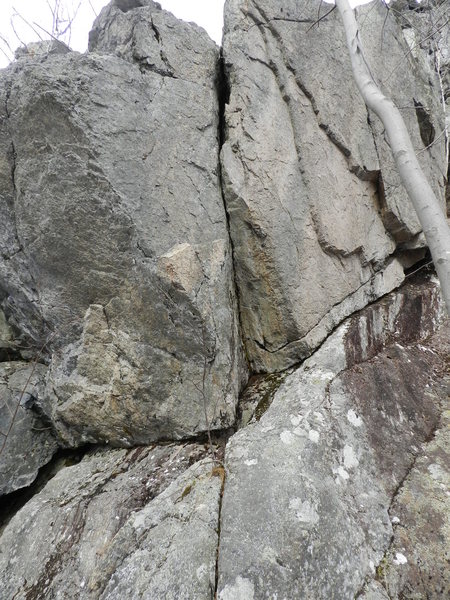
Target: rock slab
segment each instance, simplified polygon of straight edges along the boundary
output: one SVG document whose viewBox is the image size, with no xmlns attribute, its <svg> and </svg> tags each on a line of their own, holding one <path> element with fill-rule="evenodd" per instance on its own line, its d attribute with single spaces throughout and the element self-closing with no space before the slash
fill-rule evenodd
<svg viewBox="0 0 450 600">
<path fill-rule="evenodd" d="M 90 453 L 78 464 L 61 469 L 30 502 L 12 518 L 0 533 L 0 597 L 27 600 L 47 598 L 78 598 L 82 600 L 156 598 L 160 599 L 201 600 L 212 597 L 214 591 L 219 501 L 222 482 L 221 477 L 214 474 L 212 461 L 205 456 L 205 449 L 197 445 L 186 445 L 142 448 L 130 450 L 97 450 Z"/>
<path fill-rule="evenodd" d="M 41 364 L 30 364 L 22 362 L 0 362 L 0 496 L 7 494 L 30 485 L 36 477 L 40 468 L 49 462 L 59 447 L 48 422 L 39 413 L 39 404 L 42 400 L 44 390 L 47 367 Z"/>
<path fill-rule="evenodd" d="M 287 368 L 310 354 L 345 317 L 395 288 L 402 282 L 406 248 L 423 246 L 418 222 L 396 175 L 382 132 L 366 109 L 354 82 L 342 26 L 335 11 L 315 27 L 319 6 L 317 1 L 228 0 L 225 7 L 224 61 L 231 91 L 225 114 L 226 134 L 222 155 L 225 200 L 229 214 L 244 340 L 253 372 L 273 372 Z M 435 74 L 411 58 L 399 24 L 380 2 L 359 10 L 362 35 L 371 67 L 399 106 L 414 106 L 416 102 L 436 132 L 443 131 L 443 116 Z M 446 168 L 443 137 L 425 151 L 418 118 L 414 109 L 404 113 L 415 146 L 420 150 L 424 168 L 438 196 L 443 199 Z M 405 59 L 409 66 L 400 70 L 399 79 L 384 77 Z M 379 44 L 385 34 L 390 43 Z"/>
<path fill-rule="evenodd" d="M 374 576 L 389 546 L 393 531 L 389 511 L 393 497 L 420 454 L 420 444 L 430 438 L 438 426 L 442 403 L 447 397 L 448 371 L 443 379 L 444 355 L 437 352 L 446 346 L 440 337 L 419 341 L 430 332 L 425 321 L 409 319 L 409 326 L 401 328 L 408 320 L 400 308 L 407 297 L 414 307 L 422 296 L 423 309 L 435 295 L 432 289 L 405 290 L 403 301 L 396 293 L 361 312 L 337 329 L 317 352 L 285 380 L 275 394 L 271 405 L 259 420 L 236 433 L 228 442 L 225 461 L 227 475 L 221 515 L 218 599 L 223 600 L 258 600 L 269 597 L 353 599 L 364 587 L 366 580 Z M 367 359 L 354 364 L 355 346 L 367 348 Z M 396 341 L 383 350 L 379 339 L 390 331 Z M 448 340 L 448 328 L 443 336 Z"/>
</svg>

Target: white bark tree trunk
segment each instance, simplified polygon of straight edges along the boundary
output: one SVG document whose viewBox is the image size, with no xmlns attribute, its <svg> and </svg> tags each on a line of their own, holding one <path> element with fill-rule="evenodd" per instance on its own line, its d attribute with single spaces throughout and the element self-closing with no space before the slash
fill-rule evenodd
<svg viewBox="0 0 450 600">
<path fill-rule="evenodd" d="M 334 0 L 343 21 L 355 81 L 366 104 L 381 119 L 403 184 L 418 216 L 430 250 L 441 286 L 448 314 L 450 316 L 450 230 L 446 218 L 417 158 L 408 132 L 402 117 L 394 103 L 383 94 L 373 79 L 365 59 L 354 11 L 347 0 Z"/>
</svg>

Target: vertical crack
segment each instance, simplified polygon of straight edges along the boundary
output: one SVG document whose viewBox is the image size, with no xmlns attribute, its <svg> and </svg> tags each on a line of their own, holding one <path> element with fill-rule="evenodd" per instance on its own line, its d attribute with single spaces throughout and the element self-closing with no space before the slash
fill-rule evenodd
<svg viewBox="0 0 450 600">
<path fill-rule="evenodd" d="M 217 538 L 216 560 L 215 567 L 215 582 L 214 589 L 213 600 L 217 600 L 218 597 L 219 571 L 220 541 L 221 541 L 221 520 L 222 514 L 223 498 L 226 480 L 226 472 L 224 466 L 220 465 L 213 470 L 214 474 L 221 476 L 221 486 L 219 500 L 218 515 Z"/>
<path fill-rule="evenodd" d="M 221 154 L 223 146 L 227 138 L 226 110 L 226 106 L 229 102 L 230 96 L 230 84 L 223 54 L 223 49 L 221 46 L 220 50 L 216 73 L 216 90 L 218 101 L 218 174 L 219 185 L 226 219 L 226 227 L 231 253 L 232 284 L 236 305 L 237 324 L 240 343 L 240 347 L 238 351 L 244 355 L 247 371 L 249 371 L 249 362 L 245 350 L 245 345 L 242 334 L 243 330 L 240 301 L 240 297 L 235 265 L 236 264 L 235 251 L 231 230 L 230 215 L 228 211 L 226 197 L 224 180 L 222 166 Z M 233 339 L 232 342 L 235 346 L 234 332 L 232 332 Z"/>
</svg>

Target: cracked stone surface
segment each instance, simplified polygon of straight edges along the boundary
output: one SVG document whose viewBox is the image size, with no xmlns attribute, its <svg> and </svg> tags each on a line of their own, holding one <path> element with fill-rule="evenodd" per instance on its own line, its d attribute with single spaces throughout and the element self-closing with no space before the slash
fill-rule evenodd
<svg viewBox="0 0 450 600">
<path fill-rule="evenodd" d="M 448 382 L 447 393 L 439 425 L 431 440 L 421 445 L 419 456 L 398 490 L 390 508 L 390 515 L 394 533 L 392 542 L 377 570 L 376 582 L 383 590 L 387 598 L 411 600 L 426 598 L 432 600 L 450 596 L 450 575 L 448 569 L 448 552 L 450 536 L 450 477 L 449 473 L 450 455 L 450 338 L 442 333 L 439 340 L 439 348 L 443 358 L 442 378 Z M 362 596 L 367 599 L 371 596 Z"/>
<path fill-rule="evenodd" d="M 120 446 L 147 443 L 160 439 L 179 439 L 205 431 L 207 420 L 213 430 L 232 425 L 242 372 L 229 237 L 219 180 L 217 71 L 218 49 L 202 29 L 179 21 L 152 2 L 115 2 L 100 13 L 91 37 L 92 54 L 27 52 L 0 75 L 0 300 L 8 321 L 20 331 L 23 338 L 39 347 L 54 332 L 47 351 L 51 360 L 43 407 L 66 446 L 105 442 Z"/>
<path fill-rule="evenodd" d="M 191 600 L 207 600 L 214 592 L 219 500 L 222 483 L 203 447 L 195 444 L 184 444 L 122 450 L 99 450 L 90 452 L 79 464 L 62 469 L 10 521 L 0 533 L 0 597 L 21 600 L 40 600 L 44 598 L 77 598 L 81 600 L 139 598 Z"/>
<path fill-rule="evenodd" d="M 32 408 L 38 405 L 42 398 L 45 385 L 46 366 L 41 364 L 35 365 L 23 362 L 0 362 L 0 496 L 7 494 L 30 485 L 36 477 L 40 468 L 49 462 L 59 447 L 48 423 Z"/>
<path fill-rule="evenodd" d="M 252 369 L 257 372 L 282 370 L 310 354 L 345 317 L 398 286 L 403 279 L 400 254 L 390 259 L 396 248 L 423 246 L 417 219 L 394 174 L 386 143 L 378 126 L 368 113 L 354 83 L 342 28 L 335 11 L 317 27 L 310 28 L 317 18 L 318 3 L 314 1 L 228 0 L 225 9 L 224 57 L 231 93 L 226 109 L 226 140 L 221 153 L 225 198 L 230 220 L 244 339 Z M 411 106 L 418 102 L 437 133 L 444 128 L 438 92 L 430 69 L 422 70 L 408 54 L 408 68 L 403 68 L 397 78 L 385 79 L 386 71 L 390 72 L 409 49 L 396 22 L 380 3 L 359 10 L 364 41 L 374 73 L 381 78 L 399 106 Z M 429 149 L 425 151 L 415 108 L 405 111 L 406 121 L 434 189 L 444 199 L 445 152 L 443 136 Z M 387 31 L 392 44 L 380 44 L 381 31 Z"/>
<path fill-rule="evenodd" d="M 439 73 L 441 89 L 441 98 L 446 106 L 445 114 L 446 118 L 447 132 L 450 126 L 450 29 L 448 25 L 450 18 L 450 4 L 445 0 L 429 0 L 425 7 L 416 0 L 394 0 L 390 6 L 397 16 L 401 24 L 411 52 L 417 60 L 424 62 L 429 65 Z M 446 196 L 447 206 L 447 216 L 450 217 L 450 186 L 447 182 Z"/>
<path fill-rule="evenodd" d="M 431 312 L 434 293 L 428 294 L 426 285 L 417 287 L 404 288 L 404 296 L 394 293 L 380 303 L 369 307 L 339 327 L 315 354 L 285 380 L 276 393 L 270 406 L 259 421 L 244 428 L 231 438 L 226 449 L 225 463 L 227 476 L 222 507 L 218 599 L 223 600 L 251 598 L 257 600 L 269 597 L 353 599 L 376 570 L 389 546 L 393 531 L 389 511 L 392 499 L 421 452 L 421 444 L 430 438 L 438 425 L 442 403 L 446 397 L 449 378 L 444 369 L 449 336 L 448 325 L 436 335 L 420 340 L 430 334 L 429 326 L 409 312 L 421 299 L 424 315 Z M 366 361 L 354 363 L 354 346 L 369 349 Z M 384 350 L 380 344 L 380 338 L 389 334 L 395 339 Z"/>
</svg>

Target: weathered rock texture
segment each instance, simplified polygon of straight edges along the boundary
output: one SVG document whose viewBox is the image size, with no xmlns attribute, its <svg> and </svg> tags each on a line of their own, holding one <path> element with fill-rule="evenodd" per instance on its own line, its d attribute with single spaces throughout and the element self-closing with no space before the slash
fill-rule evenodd
<svg viewBox="0 0 450 600">
<path fill-rule="evenodd" d="M 40 600 L 44 598 L 77 598 L 81 600 L 138 598 L 196 600 L 211 598 L 214 591 L 219 501 L 222 483 L 203 447 L 190 444 L 177 447 L 173 446 L 139 448 L 132 450 L 98 450 L 87 455 L 79 464 L 62 469 L 6 526 L 1 534 L 0 557 L 0 583 L 1 597 L 19 600 Z"/>
<path fill-rule="evenodd" d="M 29 364 L 21 362 L 1 362 L 0 367 L 0 496 L 30 485 L 36 477 L 38 470 L 50 460 L 58 447 L 48 422 L 42 420 L 39 414 L 34 410 L 42 399 L 45 384 L 46 366 L 41 364 Z"/>
<path fill-rule="evenodd" d="M 225 11 L 224 58 L 231 92 L 226 111 L 226 139 L 222 153 L 225 198 L 230 219 L 245 345 L 253 371 L 277 371 L 309 355 L 341 319 L 399 285 L 403 279 L 401 248 L 422 246 L 418 221 L 395 172 L 382 128 L 368 112 L 354 83 L 341 23 L 334 12 L 316 27 L 318 3 L 314 1 L 228 0 Z M 359 10 L 361 29 L 373 73 L 403 110 L 415 146 L 420 150 L 424 168 L 438 196 L 443 200 L 445 168 L 444 138 L 434 134 L 443 131 L 443 116 L 436 76 L 412 58 L 399 26 L 380 2 Z M 425 149 L 433 139 L 436 143 Z"/>
<path fill-rule="evenodd" d="M 66 446 L 99 441 L 123 446 L 192 435 L 202 431 L 230 426 L 233 422 L 240 382 L 240 350 L 227 225 L 219 182 L 217 73 L 218 49 L 202 29 L 176 20 L 153 2 L 116 2 L 103 10 L 94 25 L 90 54 L 30 52 L 1 74 L 0 91 L 0 251 L 0 299 L 7 317 L 27 339 L 39 345 L 54 331 L 49 347 L 51 361 L 43 407 Z"/>
<path fill-rule="evenodd" d="M 449 325 L 443 326 L 438 282 L 416 262 L 426 255 L 420 227 L 398 181 L 381 128 L 366 109 L 354 85 L 341 25 L 334 13 L 315 27 L 319 0 L 227 0 L 223 66 L 217 48 L 199 27 L 181 23 L 151 0 L 115 0 L 99 14 L 90 37 L 90 52 L 82 56 L 55 42 L 28 46 L 0 77 L 0 430 L 9 434 L 0 462 L 0 492 L 4 511 L 0 516 L 0 598 L 22 600 L 282 600 L 436 600 L 450 594 L 443 555 L 448 537 L 447 437 Z M 412 52 L 407 32 L 379 2 L 359 11 L 362 34 L 373 73 L 401 107 L 433 187 L 443 200 L 445 165 L 442 100 L 431 62 L 420 52 Z M 241 337 L 253 375 L 237 409 L 238 394 L 245 374 Z M 58 446 L 78 448 L 58 453 L 44 470 Z M 16 423 L 8 429 L 17 406 Z"/>
<path fill-rule="evenodd" d="M 255 423 L 243 429 L 230 439 L 226 452 L 226 481 L 222 510 L 219 556 L 219 598 L 223 600 L 275 598 L 320 598 L 353 599 L 376 570 L 389 546 L 393 531 L 388 511 L 397 492 L 421 451 L 420 444 L 431 438 L 438 425 L 442 402 L 446 400 L 450 380 L 446 365 L 449 332 L 418 344 L 437 324 L 428 320 L 435 302 L 435 291 L 424 287 L 410 287 L 365 310 L 338 329 L 323 346 L 281 385 L 266 413 Z M 429 562 L 442 551 L 441 531 L 428 527 L 430 538 L 414 553 L 408 550 L 412 569 L 425 576 L 423 556 Z M 429 487 L 424 483 L 421 499 L 423 512 L 438 503 L 424 498 Z M 417 531 L 411 535 L 411 546 L 419 535 L 420 523 Z M 441 506 L 435 521 L 445 517 Z M 383 338 L 393 344 L 383 350 Z"/>
<path fill-rule="evenodd" d="M 394 0 L 389 7 L 400 21 L 404 35 L 413 54 L 417 59 L 427 63 L 439 74 L 441 93 L 441 101 L 445 107 L 447 132 L 438 132 L 439 135 L 443 135 L 447 143 L 447 160 L 449 160 L 450 137 L 448 132 L 450 128 L 450 29 L 449 25 L 450 17 L 450 5 L 447 0 L 428 0 L 424 3 L 413 0 Z M 447 209 L 447 214 L 450 218 L 450 186 L 448 181 L 450 172 L 450 161 L 448 166 L 446 195 Z"/>
</svg>

